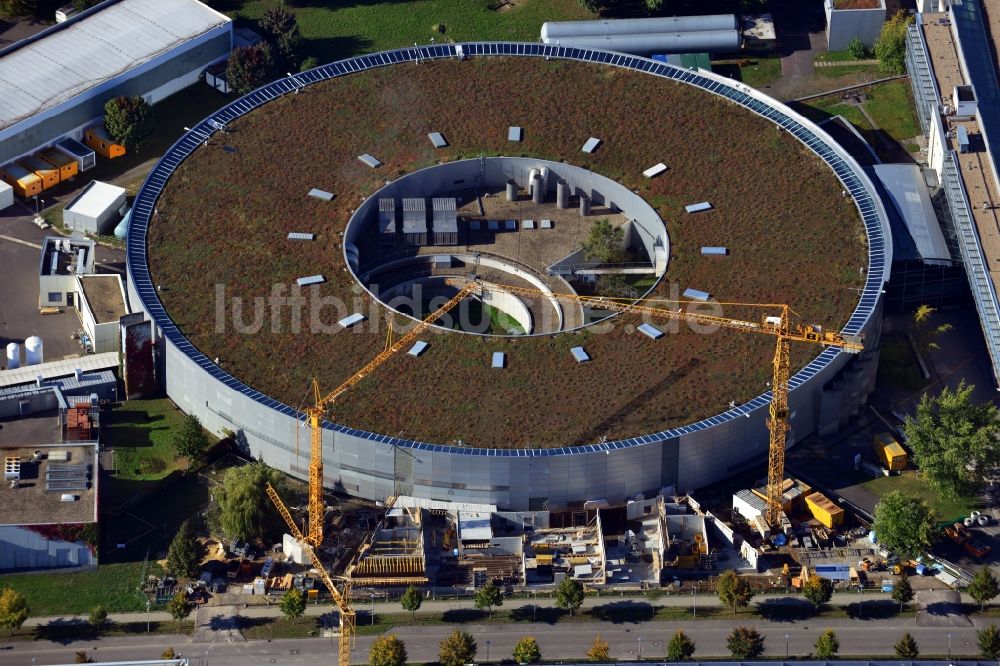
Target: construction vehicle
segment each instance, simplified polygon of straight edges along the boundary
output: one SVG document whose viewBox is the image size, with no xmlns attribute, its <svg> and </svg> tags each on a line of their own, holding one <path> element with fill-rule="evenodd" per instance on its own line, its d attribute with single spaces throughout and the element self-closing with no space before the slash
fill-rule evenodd
<svg viewBox="0 0 1000 666">
<path fill-rule="evenodd" d="M 859 353 L 864 349 L 863 336 L 824 331 L 819 325 L 793 325 L 791 320 L 792 310 L 788 305 L 771 304 L 722 303 L 718 305 L 735 305 L 773 309 L 777 309 L 778 315 L 764 316 L 761 323 L 685 311 L 680 307 L 688 303 L 683 301 L 672 301 L 677 310 L 636 304 L 631 299 L 627 299 L 548 292 L 530 288 L 506 285 L 492 285 L 477 279 L 468 284 L 477 284 L 481 293 L 493 289 L 513 294 L 550 300 L 554 299 L 602 310 L 625 313 L 632 313 L 719 327 L 742 332 L 770 335 L 776 337 L 776 347 L 773 359 L 772 394 L 767 425 L 770 433 L 768 462 L 767 505 L 765 517 L 769 527 L 781 529 L 785 448 L 789 429 L 788 386 L 790 375 L 790 343 L 794 341 L 839 348 L 850 353 Z M 448 280 L 449 285 L 461 284 L 460 280 Z"/>
<path fill-rule="evenodd" d="M 274 488 L 270 484 L 266 484 L 266 492 L 287 524 L 291 533 L 309 555 L 322 581 L 329 591 L 338 610 L 340 628 L 338 666 L 350 666 L 356 615 L 350 604 L 350 578 L 343 578 L 339 589 L 316 552 L 323 542 L 325 506 L 323 499 L 323 466 L 322 423 L 329 407 L 333 405 L 338 397 L 357 384 L 414 339 L 428 327 L 476 290 L 475 283 L 470 283 L 461 289 L 447 302 L 398 339 L 393 340 L 391 324 L 387 336 L 385 349 L 367 364 L 339 386 L 323 397 L 317 380 L 313 379 L 314 404 L 306 409 L 305 413 L 311 432 L 308 513 L 308 532 L 304 534 L 298 527 L 289 510 Z M 390 500 L 385 506 L 391 506 Z"/>
</svg>

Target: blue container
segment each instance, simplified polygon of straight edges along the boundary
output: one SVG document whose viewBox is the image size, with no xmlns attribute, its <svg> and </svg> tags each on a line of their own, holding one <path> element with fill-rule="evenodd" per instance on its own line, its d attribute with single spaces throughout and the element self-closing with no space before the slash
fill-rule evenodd
<svg viewBox="0 0 1000 666">
<path fill-rule="evenodd" d="M 775 546 L 780 547 L 786 545 L 787 539 L 784 534 L 779 533 L 772 538 L 772 542 Z"/>
<path fill-rule="evenodd" d="M 918 563 L 915 570 L 918 575 L 923 575 L 927 572 L 927 568 L 924 564 L 920 563 Z"/>
</svg>

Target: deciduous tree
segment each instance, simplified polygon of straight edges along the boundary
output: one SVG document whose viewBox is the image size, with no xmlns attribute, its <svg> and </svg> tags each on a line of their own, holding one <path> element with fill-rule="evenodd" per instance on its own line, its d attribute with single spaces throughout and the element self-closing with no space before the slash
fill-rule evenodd
<svg viewBox="0 0 1000 666">
<path fill-rule="evenodd" d="M 972 399 L 974 387 L 961 381 L 955 391 L 945 387 L 936 398 L 924 393 L 918 406 L 915 418 L 908 418 L 904 426 L 907 443 L 914 452 L 914 460 L 924 478 L 937 490 L 948 497 L 971 496 L 976 494 L 989 473 L 1000 463 L 1000 425 L 997 408 L 991 403 L 975 404 Z"/>
<path fill-rule="evenodd" d="M 996 597 L 1000 592 L 1000 583 L 988 567 L 983 567 L 975 575 L 969 585 L 967 591 L 972 598 L 981 605 L 981 612 L 984 608 L 985 604 Z"/>
<path fill-rule="evenodd" d="M 586 657 L 591 661 L 598 662 L 606 662 L 610 660 L 610 644 L 597 633 L 590 648 L 586 653 Z"/>
<path fill-rule="evenodd" d="M 407 659 L 407 654 L 404 642 L 393 633 L 390 633 L 379 637 L 373 642 L 369 650 L 369 666 L 405 666 Z"/>
<path fill-rule="evenodd" d="M 733 658 L 744 660 L 757 658 L 763 653 L 764 647 L 764 639 L 757 630 L 751 627 L 744 627 L 740 626 L 733 629 L 727 640 L 727 646 L 730 651 Z"/>
<path fill-rule="evenodd" d="M 883 72 L 891 74 L 905 74 L 905 60 L 907 29 L 912 19 L 905 11 L 901 10 L 883 24 L 880 34 L 875 43 L 874 48 L 876 58 L 880 61 L 879 66 Z"/>
<path fill-rule="evenodd" d="M 832 629 L 828 629 L 820 635 L 814 645 L 815 650 L 814 657 L 821 659 L 831 659 L 836 658 L 839 650 L 839 641 L 835 633 Z"/>
<path fill-rule="evenodd" d="M 176 593 L 167 604 L 166 609 L 173 619 L 178 621 L 184 619 L 190 614 L 191 608 L 187 593 L 183 590 Z"/>
<path fill-rule="evenodd" d="M 411 612 L 411 620 L 415 619 L 415 613 L 422 605 L 423 596 L 419 588 L 411 585 L 402 596 L 401 603 L 403 609 Z"/>
<path fill-rule="evenodd" d="M 624 232 L 622 227 L 614 225 L 606 218 L 594 222 L 588 233 L 587 237 L 582 244 L 582 248 L 587 259 L 596 259 L 603 263 L 614 263 L 621 262 L 624 257 L 623 242 Z"/>
<path fill-rule="evenodd" d="M 904 573 L 897 582 L 893 586 L 892 596 L 893 600 L 900 604 L 900 612 L 902 612 L 904 605 L 912 601 L 914 594 L 908 576 Z"/>
<path fill-rule="evenodd" d="M 222 487 L 216 492 L 220 510 L 219 521 L 223 532 L 230 537 L 238 537 L 250 540 L 261 537 L 270 543 L 270 537 L 278 535 L 284 524 L 264 488 L 268 482 L 280 493 L 284 487 L 284 477 L 279 472 L 259 462 L 228 469 L 223 478 Z"/>
<path fill-rule="evenodd" d="M 671 661 L 680 661 L 690 659 L 693 655 L 695 651 L 695 643 L 681 630 L 677 630 L 668 643 L 667 648 L 667 659 Z"/>
<path fill-rule="evenodd" d="M 116 142 L 124 146 L 127 150 L 136 151 L 140 149 L 155 129 L 152 108 L 141 96 L 118 96 L 110 99 L 105 105 L 104 126 L 110 137 Z"/>
<path fill-rule="evenodd" d="M 490 617 L 492 617 L 492 608 L 502 606 L 503 602 L 503 598 L 500 589 L 491 582 L 488 582 L 477 590 L 474 598 L 476 609 L 488 608 Z"/>
<path fill-rule="evenodd" d="M 919 655 L 919 650 L 918 645 L 909 632 L 905 632 L 897 643 L 894 645 L 895 655 L 900 658 L 909 659 L 916 659 Z"/>
<path fill-rule="evenodd" d="M 272 48 L 268 42 L 261 42 L 250 46 L 235 48 L 230 55 L 226 70 L 226 77 L 231 89 L 238 94 L 243 95 L 265 84 L 274 77 L 275 67 Z"/>
<path fill-rule="evenodd" d="M 873 528 L 880 544 L 904 558 L 913 558 L 923 553 L 933 542 L 936 535 L 936 520 L 933 513 L 921 498 L 901 491 L 890 491 L 883 496 L 875 508 Z"/>
<path fill-rule="evenodd" d="M 535 638 L 531 636 L 524 636 L 516 644 L 511 655 L 518 664 L 527 664 L 536 663 L 541 660 L 541 653 L 537 642 Z"/>
<path fill-rule="evenodd" d="M 473 661 L 477 651 L 477 644 L 471 634 L 456 629 L 447 637 L 441 641 L 439 649 L 439 661 L 442 666 L 462 666 Z"/>
<path fill-rule="evenodd" d="M 981 630 L 977 631 L 977 644 L 983 657 L 991 659 L 996 659 L 1000 658 L 1000 629 L 995 625 L 991 624 Z"/>
<path fill-rule="evenodd" d="M 177 454 L 193 461 L 199 459 L 204 453 L 208 445 L 208 439 L 198 417 L 192 414 L 185 416 L 181 426 L 174 432 L 172 440 Z"/>
<path fill-rule="evenodd" d="M 300 617 L 304 614 L 306 606 L 306 599 L 300 588 L 292 587 L 282 598 L 280 606 L 283 614 L 289 619 L 295 619 Z"/>
<path fill-rule="evenodd" d="M 8 631 L 9 636 L 13 631 L 20 628 L 27 619 L 29 612 L 27 601 L 22 594 L 10 588 L 4 588 L 0 593 L 0 626 L 5 627 Z"/>
<path fill-rule="evenodd" d="M 812 576 L 803 586 L 803 593 L 807 600 L 811 602 L 816 610 L 832 598 L 833 588 L 832 582 L 828 579 L 817 576 Z"/>
<path fill-rule="evenodd" d="M 570 611 L 571 616 L 581 607 L 585 598 L 585 594 L 582 585 L 574 579 L 570 578 L 564 578 L 555 589 L 555 599 L 557 607 Z"/>
<path fill-rule="evenodd" d="M 716 585 L 716 590 L 722 604 L 733 609 L 735 615 L 737 608 L 744 608 L 748 606 L 754 594 L 749 582 L 739 576 L 734 570 L 728 569 L 719 578 Z"/>
</svg>

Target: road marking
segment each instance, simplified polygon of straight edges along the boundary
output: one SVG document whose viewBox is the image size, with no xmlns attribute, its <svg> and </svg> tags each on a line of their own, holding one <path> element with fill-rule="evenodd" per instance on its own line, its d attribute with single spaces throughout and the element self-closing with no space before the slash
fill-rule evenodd
<svg viewBox="0 0 1000 666">
<path fill-rule="evenodd" d="M 5 235 L 0 235 L 0 239 L 19 244 L 41 250 L 42 246 L 38 244 Z"/>
</svg>

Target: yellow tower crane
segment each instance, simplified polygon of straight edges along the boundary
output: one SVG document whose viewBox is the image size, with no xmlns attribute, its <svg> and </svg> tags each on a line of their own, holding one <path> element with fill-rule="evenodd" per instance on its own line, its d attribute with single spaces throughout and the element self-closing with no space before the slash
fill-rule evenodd
<svg viewBox="0 0 1000 666">
<path fill-rule="evenodd" d="M 338 609 L 340 618 L 339 657 L 339 666 L 350 666 L 355 620 L 355 612 L 350 605 L 350 579 L 344 578 L 339 590 L 315 551 L 323 542 L 323 528 L 325 509 L 323 498 L 323 466 L 322 423 L 328 409 L 339 396 L 357 384 L 415 338 L 434 322 L 480 287 L 475 283 L 467 283 L 447 302 L 398 339 L 387 338 L 385 349 L 338 387 L 322 396 L 317 379 L 312 381 L 315 404 L 305 410 L 311 433 L 309 477 L 308 530 L 305 534 L 299 529 L 286 506 L 274 488 L 267 483 L 266 491 L 296 539 L 309 553 L 312 561 Z"/>
<path fill-rule="evenodd" d="M 772 397 L 769 410 L 768 428 L 770 434 L 768 460 L 767 507 L 766 518 L 769 526 L 779 526 L 782 509 L 782 489 L 786 440 L 789 429 L 788 396 L 788 384 L 790 377 L 790 343 L 794 341 L 839 348 L 851 353 L 858 353 L 864 349 L 862 336 L 828 332 L 815 325 L 792 325 L 791 320 L 791 307 L 781 304 L 737 304 L 751 307 L 772 308 L 778 311 L 776 315 L 764 316 L 760 323 L 685 311 L 679 307 L 675 310 L 636 304 L 629 300 L 604 297 L 593 297 L 543 291 L 524 287 L 505 285 L 492 285 L 481 280 L 474 280 L 482 293 L 491 289 L 529 297 L 557 300 L 615 312 L 631 312 L 661 318 L 710 325 L 737 331 L 770 335 L 776 337 L 776 347 L 773 359 Z M 459 281 L 449 279 L 449 284 L 458 285 Z"/>
</svg>

